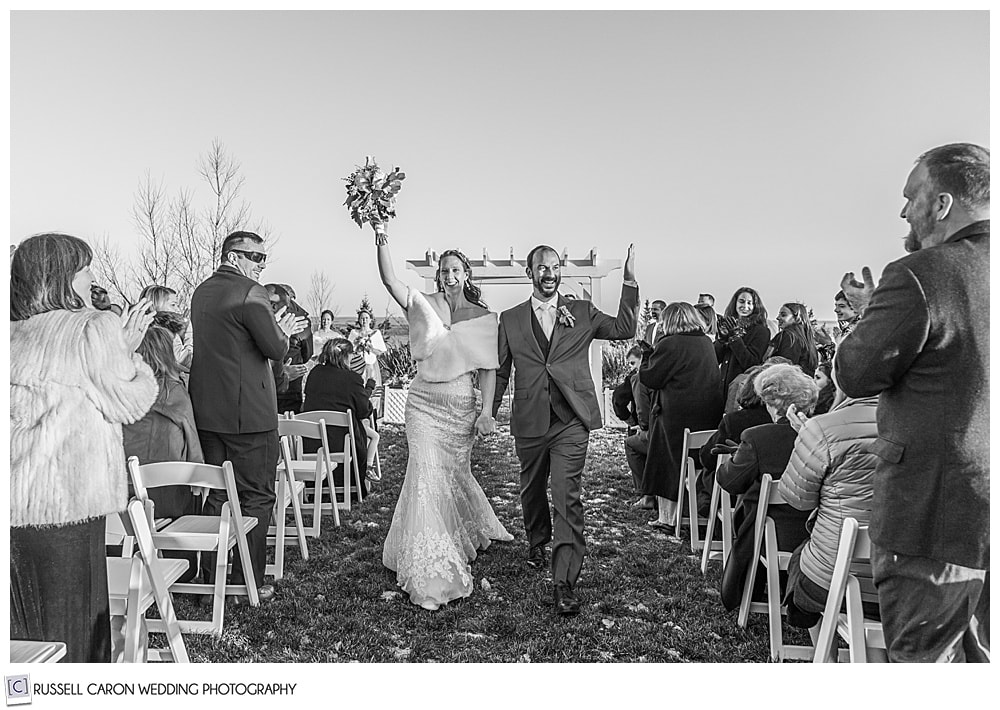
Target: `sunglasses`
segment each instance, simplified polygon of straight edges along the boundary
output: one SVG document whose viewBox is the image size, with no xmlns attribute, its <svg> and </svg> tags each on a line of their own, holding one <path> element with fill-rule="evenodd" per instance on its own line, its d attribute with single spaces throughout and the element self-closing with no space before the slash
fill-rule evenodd
<svg viewBox="0 0 1000 710">
<path fill-rule="evenodd" d="M 267 254 L 262 252 L 254 252 L 236 249 L 230 250 L 242 255 L 249 260 L 255 263 L 264 263 L 267 258 Z"/>
</svg>

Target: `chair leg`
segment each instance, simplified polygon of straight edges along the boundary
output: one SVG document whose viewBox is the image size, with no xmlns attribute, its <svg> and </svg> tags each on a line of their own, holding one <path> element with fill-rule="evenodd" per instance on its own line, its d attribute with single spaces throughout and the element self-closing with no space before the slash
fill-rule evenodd
<svg viewBox="0 0 1000 710">
<path fill-rule="evenodd" d="M 686 476 L 687 474 L 686 465 L 681 465 L 678 487 L 678 494 L 676 511 L 675 536 L 680 538 L 683 519 L 683 512 L 684 494 L 686 486 Z"/>
<path fill-rule="evenodd" d="M 306 532 L 303 521 L 300 498 L 293 487 L 292 496 L 292 504 L 300 553 L 304 561 L 309 559 L 306 537 Z M 302 488 L 304 493 L 305 487 Z"/>
<path fill-rule="evenodd" d="M 716 482 L 713 488 L 710 504 L 709 514 L 706 527 L 706 531 L 702 553 L 701 571 L 703 575 L 707 574 L 707 567 L 711 554 L 713 545 L 715 526 L 717 519 L 721 494 L 721 486 Z"/>
<path fill-rule="evenodd" d="M 695 474 L 694 461 L 689 456 L 686 460 L 687 471 L 686 480 L 687 485 L 690 537 L 690 545 L 693 553 L 698 553 L 701 549 L 702 543 L 700 539 L 699 524 L 699 518 L 697 506 L 697 498 L 696 493 L 697 477 Z"/>
<path fill-rule="evenodd" d="M 776 533 L 773 522 L 768 518 L 765 530 L 765 547 L 767 578 L 767 593 L 769 628 L 771 660 L 780 662 L 784 660 L 784 653 L 782 631 L 780 584 Z"/>
</svg>

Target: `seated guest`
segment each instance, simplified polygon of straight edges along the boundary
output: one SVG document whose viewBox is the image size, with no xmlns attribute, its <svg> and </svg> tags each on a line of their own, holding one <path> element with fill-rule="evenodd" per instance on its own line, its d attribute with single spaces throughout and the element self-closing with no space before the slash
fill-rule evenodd
<svg viewBox="0 0 1000 710">
<path fill-rule="evenodd" d="M 773 422 L 770 414 L 754 388 L 754 380 L 768 365 L 759 365 L 750 369 L 741 381 L 736 400 L 738 408 L 733 412 L 723 414 L 722 419 L 716 431 L 699 451 L 699 457 L 705 472 L 703 480 L 709 492 L 713 484 L 718 455 L 714 450 L 722 444 L 733 448 L 737 447 L 743 431 L 751 427 Z"/>
<path fill-rule="evenodd" d="M 789 505 L 800 511 L 813 511 L 811 534 L 793 553 L 789 562 L 785 602 L 788 607 L 788 623 L 809 629 L 819 622 L 829 592 L 844 518 L 853 517 L 862 525 L 867 525 L 870 519 L 874 477 L 877 456 L 868 449 L 877 439 L 876 415 L 878 395 L 859 399 L 849 398 L 843 400 L 828 413 L 808 419 L 797 413 L 789 417 L 789 422 L 798 432 L 793 451 L 778 487 Z"/>
<path fill-rule="evenodd" d="M 658 519 L 650 522 L 651 526 L 663 528 L 672 527 L 678 505 L 684 502 L 677 500 L 680 477 L 689 452 L 682 449 L 684 429 L 703 430 L 715 427 L 722 414 L 722 400 L 715 351 L 703 328 L 703 321 L 691 304 L 677 301 L 666 306 L 661 316 L 663 332 L 652 351 L 645 355 L 639 370 L 639 381 L 652 391 L 649 421 L 649 446 L 639 490 L 644 496 L 657 496 Z"/>
<path fill-rule="evenodd" d="M 730 386 L 727 395 L 724 411 L 730 413 L 737 410 L 738 407 L 736 399 L 743 382 L 747 376 L 746 372 L 736 376 Z M 787 358 L 780 356 L 771 356 L 762 363 L 765 367 L 777 364 L 793 364 Z"/>
<path fill-rule="evenodd" d="M 722 488 L 740 498 L 734 512 L 735 541 L 722 575 L 721 600 L 725 609 L 732 610 L 739 606 L 746 577 L 753 560 L 753 539 L 756 515 L 762 477 L 766 473 L 776 480 L 781 478 L 793 450 L 796 434 L 786 416 L 789 406 L 795 405 L 797 411 L 811 415 L 818 392 L 817 384 L 795 365 L 779 364 L 767 368 L 758 374 L 753 386 L 774 422 L 743 430 L 740 443 L 731 460 L 719 466 L 717 478 Z M 775 522 L 779 550 L 794 550 L 808 535 L 805 525 L 808 515 L 786 505 L 769 506 L 769 515 Z M 765 576 L 762 571 L 756 577 L 755 591 L 763 588 Z"/>
<path fill-rule="evenodd" d="M 640 490 L 642 477 L 648 448 L 648 436 L 650 397 L 650 390 L 639 382 L 638 369 L 642 359 L 642 348 L 634 345 L 626 354 L 631 371 L 613 393 L 612 402 L 616 415 L 630 426 L 629 435 L 625 441 L 625 452 L 636 490 Z M 655 508 L 655 496 L 642 496 L 634 505 L 639 508 L 650 509 Z"/>
<path fill-rule="evenodd" d="M 831 375 L 832 367 L 832 362 L 822 362 L 817 367 L 814 378 L 819 388 L 819 393 L 816 406 L 814 410 L 814 416 L 827 413 L 835 404 L 835 399 L 837 395 L 837 391 Z"/>
<path fill-rule="evenodd" d="M 764 354 L 765 359 L 774 356 L 784 357 L 802 369 L 805 374 L 812 376 L 819 361 L 818 353 L 814 339 L 813 328 L 810 322 L 807 309 L 803 304 L 791 302 L 783 304 L 779 310 L 777 319 L 779 331 L 770 342 Z"/>
<path fill-rule="evenodd" d="M 150 325 L 137 351 L 152 370 L 157 380 L 159 391 L 151 409 L 139 420 L 123 427 L 123 439 L 126 458 L 134 456 L 143 464 L 172 461 L 204 462 L 200 441 L 196 430 L 190 397 L 180 378 L 180 369 L 174 355 L 173 334 L 162 327 Z M 201 505 L 190 486 L 177 485 L 149 489 L 149 496 L 154 504 L 155 518 L 173 518 L 200 513 Z M 165 550 L 162 556 L 189 560 L 191 565 L 179 581 L 189 581 L 197 574 L 197 553 Z M 130 494 L 134 494 L 130 482 Z"/>
<path fill-rule="evenodd" d="M 369 467 L 373 465 L 379 434 L 366 423 L 373 410 L 370 399 L 374 385 L 373 381 L 363 382 L 360 375 L 350 369 L 350 358 L 354 348 L 349 341 L 343 338 L 332 338 L 325 343 L 317 366 L 312 369 L 306 382 L 303 412 L 321 410 L 342 412 L 351 409 L 354 419 L 355 448 L 358 453 L 358 464 L 362 479 L 363 495 L 368 495 L 365 481 Z M 343 441 L 346 431 L 341 427 L 327 426 L 328 438 L 332 453 L 343 452 Z M 317 440 L 304 440 L 303 447 L 307 453 L 315 453 L 320 446 Z"/>
</svg>

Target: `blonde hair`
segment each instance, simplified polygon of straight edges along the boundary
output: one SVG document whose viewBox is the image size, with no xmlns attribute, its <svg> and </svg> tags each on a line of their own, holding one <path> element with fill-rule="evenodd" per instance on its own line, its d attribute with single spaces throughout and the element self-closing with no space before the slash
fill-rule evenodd
<svg viewBox="0 0 1000 710">
<path fill-rule="evenodd" d="M 673 302 L 666 306 L 660 316 L 660 320 L 663 324 L 663 334 L 670 335 L 681 333 L 704 332 L 705 326 L 703 319 L 691 304 L 686 302 Z"/>
</svg>

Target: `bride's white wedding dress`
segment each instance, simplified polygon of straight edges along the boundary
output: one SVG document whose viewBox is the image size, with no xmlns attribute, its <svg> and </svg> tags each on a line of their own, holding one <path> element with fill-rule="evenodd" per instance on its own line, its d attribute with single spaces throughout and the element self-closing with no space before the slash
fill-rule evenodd
<svg viewBox="0 0 1000 710">
<path fill-rule="evenodd" d="M 418 374 L 410 386 L 405 411 L 405 426 L 409 451 L 405 478 L 383 551 L 383 564 L 397 573 L 397 581 L 413 603 L 429 609 L 472 594 L 473 582 L 469 563 L 494 540 L 509 541 L 513 539 L 496 516 L 477 480 L 472 476 L 470 462 L 477 416 L 472 378 L 473 370 L 497 368 L 497 315 L 492 313 L 447 326 L 421 293 L 411 288 L 406 296 L 411 352 L 418 365 Z"/>
</svg>

